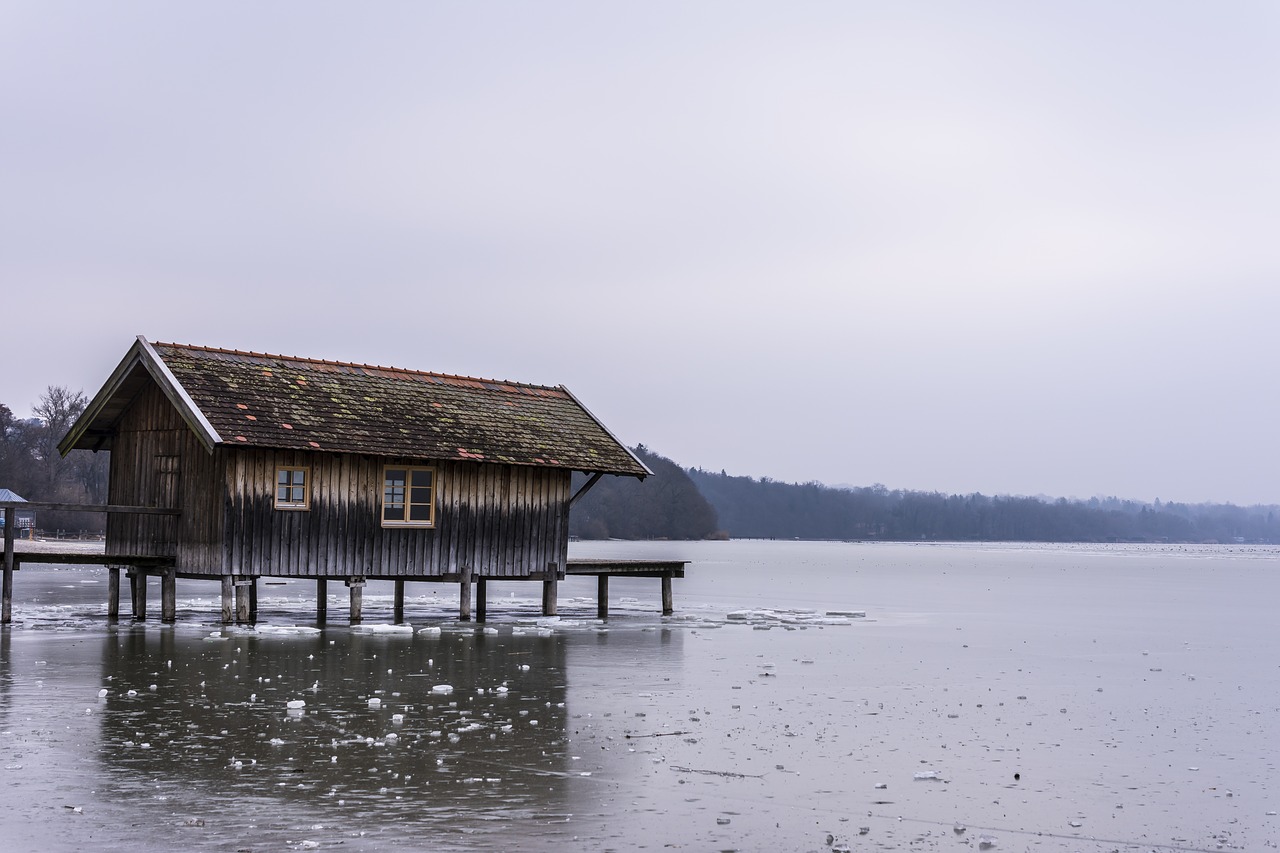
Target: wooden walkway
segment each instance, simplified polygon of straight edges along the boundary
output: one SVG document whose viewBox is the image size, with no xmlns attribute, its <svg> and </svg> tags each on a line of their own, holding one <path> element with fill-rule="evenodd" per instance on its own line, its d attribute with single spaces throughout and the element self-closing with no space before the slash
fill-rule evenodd
<svg viewBox="0 0 1280 853">
<path fill-rule="evenodd" d="M 48 551 L 17 551 L 14 543 L 15 524 L 4 524 L 3 601 L 0 624 L 11 623 L 13 575 L 24 564 L 104 565 L 108 570 L 108 619 L 119 618 L 120 570 L 125 569 L 130 582 L 131 613 L 138 622 L 147 619 L 147 576 L 158 576 L 161 581 L 161 620 L 167 622 L 176 621 L 176 578 L 218 581 L 222 588 L 222 622 L 254 622 L 257 617 L 257 580 L 273 575 L 237 576 L 175 571 L 175 558 L 158 556 L 102 554 L 68 550 Z M 645 577 L 661 579 L 662 615 L 673 614 L 672 578 L 684 578 L 687 561 L 568 559 L 564 576 L 584 575 L 597 577 L 597 614 L 600 619 L 608 618 L 608 583 L 610 577 Z M 386 578 L 394 581 L 394 621 L 404 621 L 405 582 L 459 583 L 459 620 L 471 620 L 474 587 L 475 619 L 481 623 L 487 619 L 487 584 L 490 579 L 466 570 L 446 576 L 417 576 Z M 316 577 L 317 621 L 326 621 L 328 604 L 327 583 L 332 580 L 344 582 L 349 589 L 351 625 L 361 622 L 364 577 Z M 0 504 L 10 518 L 17 507 L 150 514 L 175 514 L 173 510 L 133 507 L 65 505 L 33 502 L 24 504 Z M 543 583 L 542 614 L 549 616 L 557 614 L 557 577 L 536 577 Z M 511 578 L 491 578 L 505 582 L 519 581 Z"/>
<path fill-rule="evenodd" d="M 610 577 L 655 577 L 661 579 L 662 613 L 667 616 L 673 614 L 672 578 L 683 578 L 687 561 L 626 560 L 606 561 L 581 559 L 569 559 L 566 566 L 566 575 L 593 575 L 597 577 L 597 607 L 598 619 L 608 618 L 608 587 Z"/>
</svg>

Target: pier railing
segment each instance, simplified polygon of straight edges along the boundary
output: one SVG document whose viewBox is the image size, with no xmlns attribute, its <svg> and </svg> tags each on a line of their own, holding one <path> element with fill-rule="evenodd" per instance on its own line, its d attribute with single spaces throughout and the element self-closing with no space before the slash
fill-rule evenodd
<svg viewBox="0 0 1280 853">
<path fill-rule="evenodd" d="M 18 510 L 52 510 L 86 512 L 176 516 L 180 514 L 180 510 L 167 508 L 119 505 L 77 504 L 54 502 L 26 501 L 9 501 L 0 503 L 4 518 L 3 539 L 3 577 L 0 607 L 0 624 L 11 623 L 13 578 L 16 563 L 15 542 Z"/>
</svg>

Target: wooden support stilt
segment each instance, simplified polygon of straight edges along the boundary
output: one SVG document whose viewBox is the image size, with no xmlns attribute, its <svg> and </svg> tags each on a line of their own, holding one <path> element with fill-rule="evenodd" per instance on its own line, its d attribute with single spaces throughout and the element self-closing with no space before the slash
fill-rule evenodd
<svg viewBox="0 0 1280 853">
<path fill-rule="evenodd" d="M 176 622 L 176 569 L 168 569 L 163 572 L 161 583 L 161 622 L 170 623 Z"/>
<path fill-rule="evenodd" d="M 251 582 L 243 576 L 238 576 L 234 582 L 235 590 L 235 620 L 237 624 L 247 624 L 251 622 L 250 613 L 249 589 Z"/>
<path fill-rule="evenodd" d="M 248 590 L 249 604 L 249 622 L 256 623 L 258 616 L 258 578 L 254 577 L 250 579 Z"/>
<path fill-rule="evenodd" d="M 348 578 L 346 582 L 349 589 L 349 597 L 350 601 L 349 610 L 349 622 L 353 625 L 360 624 L 362 620 L 362 594 L 365 582 L 362 577 Z"/>
<path fill-rule="evenodd" d="M 145 621 L 147 617 L 147 575 L 141 571 L 136 571 L 133 576 L 134 586 L 134 613 L 133 617 L 135 621 Z"/>
<path fill-rule="evenodd" d="M 225 624 L 231 624 L 234 620 L 234 577 L 230 575 L 222 575 L 221 580 L 221 621 Z"/>
<path fill-rule="evenodd" d="M 597 617 L 602 620 L 608 618 L 609 604 L 608 594 L 609 578 L 608 574 L 597 575 Z"/>
<path fill-rule="evenodd" d="M 397 578 L 394 582 L 393 621 L 396 625 L 404 622 L 404 615 L 405 581 Z"/>
<path fill-rule="evenodd" d="M 543 581 L 542 602 L 542 614 L 545 616 L 553 616 L 557 614 L 557 590 L 558 580 L 553 577 Z"/>
<path fill-rule="evenodd" d="M 461 569 L 461 578 L 459 598 L 459 621 L 471 621 L 472 617 L 472 591 L 471 587 L 472 579 L 472 570 L 469 566 Z"/>
<path fill-rule="evenodd" d="M 12 617 L 13 574 L 15 567 L 15 556 L 14 541 L 17 524 L 17 513 L 16 508 L 10 507 L 4 510 L 5 517 L 4 534 L 3 577 L 0 594 L 0 624 L 10 624 Z"/>
<path fill-rule="evenodd" d="M 107 615 L 109 620 L 114 621 L 118 620 L 119 616 L 120 590 L 120 567 L 112 566 L 108 568 L 108 584 Z"/>
<path fill-rule="evenodd" d="M 487 579 L 483 577 L 476 578 L 475 589 L 476 621 L 482 623 L 486 621 L 487 615 Z"/>
<path fill-rule="evenodd" d="M 316 582 L 317 586 L 316 606 L 317 622 L 323 624 L 327 617 L 327 579 L 323 578 L 318 578 Z"/>
<path fill-rule="evenodd" d="M 662 612 L 664 616 L 672 615 L 674 611 L 673 606 L 672 581 L 672 574 L 668 572 L 662 575 L 661 580 L 662 604 Z"/>
</svg>

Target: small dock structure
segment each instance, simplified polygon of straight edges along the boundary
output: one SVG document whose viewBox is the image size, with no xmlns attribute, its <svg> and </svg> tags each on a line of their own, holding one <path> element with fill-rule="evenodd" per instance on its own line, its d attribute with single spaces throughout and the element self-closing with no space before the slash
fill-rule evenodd
<svg viewBox="0 0 1280 853">
<path fill-rule="evenodd" d="M 161 577 L 162 619 L 173 620 L 176 579 L 216 580 L 222 587 L 222 621 L 248 622 L 256 618 L 257 580 L 266 577 L 303 578 L 316 582 L 318 618 L 326 618 L 328 582 L 341 581 L 349 591 L 351 622 L 361 621 L 363 586 L 370 580 L 394 580 L 396 617 L 402 618 L 406 582 L 458 583 L 460 618 L 469 619 L 485 617 L 488 580 L 542 582 L 544 614 L 555 614 L 557 583 L 569 574 L 596 575 L 602 595 L 599 612 L 606 614 L 608 577 L 643 576 L 662 578 L 664 613 L 671 612 L 670 578 L 683 576 L 684 563 L 569 561 L 569 508 L 603 476 L 648 477 L 650 471 L 566 388 L 243 351 L 150 342 L 139 336 L 60 444 L 60 452 L 111 450 L 107 505 L 100 506 L 24 503 L 23 508 L 91 509 L 107 513 L 105 553 L 95 559 L 110 570 L 109 616 L 118 616 L 119 570 L 129 575 L 133 617 L 146 618 L 146 577 Z M 4 622 L 11 617 L 12 573 L 24 562 L 88 563 L 84 555 L 16 553 L 12 524 L 5 524 Z M 584 486 L 573 492 L 570 477 L 576 471 L 589 475 Z M 6 519 L 15 517 L 17 504 L 3 503 Z"/>
</svg>

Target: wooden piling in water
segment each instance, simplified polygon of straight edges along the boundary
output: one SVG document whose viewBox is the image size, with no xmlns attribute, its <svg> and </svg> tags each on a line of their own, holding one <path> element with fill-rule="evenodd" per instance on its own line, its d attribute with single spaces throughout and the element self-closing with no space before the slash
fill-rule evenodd
<svg viewBox="0 0 1280 853">
<path fill-rule="evenodd" d="M 394 583 L 393 614 L 393 622 L 398 625 L 404 622 L 405 581 L 397 578 Z"/>
<path fill-rule="evenodd" d="M 349 624 L 354 625 L 360 624 L 362 620 L 362 594 L 365 582 L 361 576 L 347 579 L 346 583 L 349 589 Z"/>
<path fill-rule="evenodd" d="M 558 580 L 553 576 L 543 581 L 542 608 L 542 614 L 545 616 L 554 616 L 557 612 L 557 590 Z"/>
<path fill-rule="evenodd" d="M 597 617 L 602 620 L 608 618 L 609 602 L 608 597 L 609 577 L 607 574 L 601 574 L 597 576 Z"/>
<path fill-rule="evenodd" d="M 235 620 L 237 624 L 250 624 L 251 620 L 251 609 L 249 597 L 249 587 L 252 582 L 243 576 L 238 576 L 234 582 L 235 592 Z"/>
<path fill-rule="evenodd" d="M 667 616 L 672 615 L 674 611 L 673 603 L 672 580 L 672 574 L 666 571 L 661 578 L 662 610 L 662 615 Z"/>
<path fill-rule="evenodd" d="M 176 621 L 176 570 L 171 568 L 164 571 L 161 578 L 161 621 L 167 623 L 172 623 Z"/>
<path fill-rule="evenodd" d="M 475 584 L 476 621 L 482 623 L 486 621 L 487 615 L 487 579 L 483 577 L 478 577 Z"/>
<path fill-rule="evenodd" d="M 147 619 L 147 576 L 143 571 L 135 571 L 131 576 L 131 581 L 133 596 L 133 620 L 141 622 Z"/>
<path fill-rule="evenodd" d="M 234 577 L 230 575 L 223 575 L 221 578 L 221 620 L 223 624 L 231 624 L 234 620 Z"/>
<path fill-rule="evenodd" d="M 108 583 L 107 614 L 109 621 L 117 621 L 119 617 L 120 587 L 120 569 L 116 566 L 112 566 L 108 568 Z"/>
<path fill-rule="evenodd" d="M 316 581 L 317 586 L 316 613 L 317 623 L 322 624 L 326 621 L 327 615 L 327 579 L 319 577 Z"/>
<path fill-rule="evenodd" d="M 17 512 L 15 507 L 7 507 L 5 511 L 3 573 L 0 608 L 0 624 L 10 624 L 12 616 L 12 604 L 13 574 L 15 567 L 14 538 L 17 525 Z"/>
<path fill-rule="evenodd" d="M 459 594 L 459 621 L 471 621 L 472 615 L 472 592 L 471 588 L 472 574 L 472 570 L 469 566 L 461 568 L 461 578 Z"/>
<path fill-rule="evenodd" d="M 249 580 L 248 592 L 249 614 L 249 623 L 256 623 L 258 616 L 258 578 L 254 577 Z"/>
</svg>

